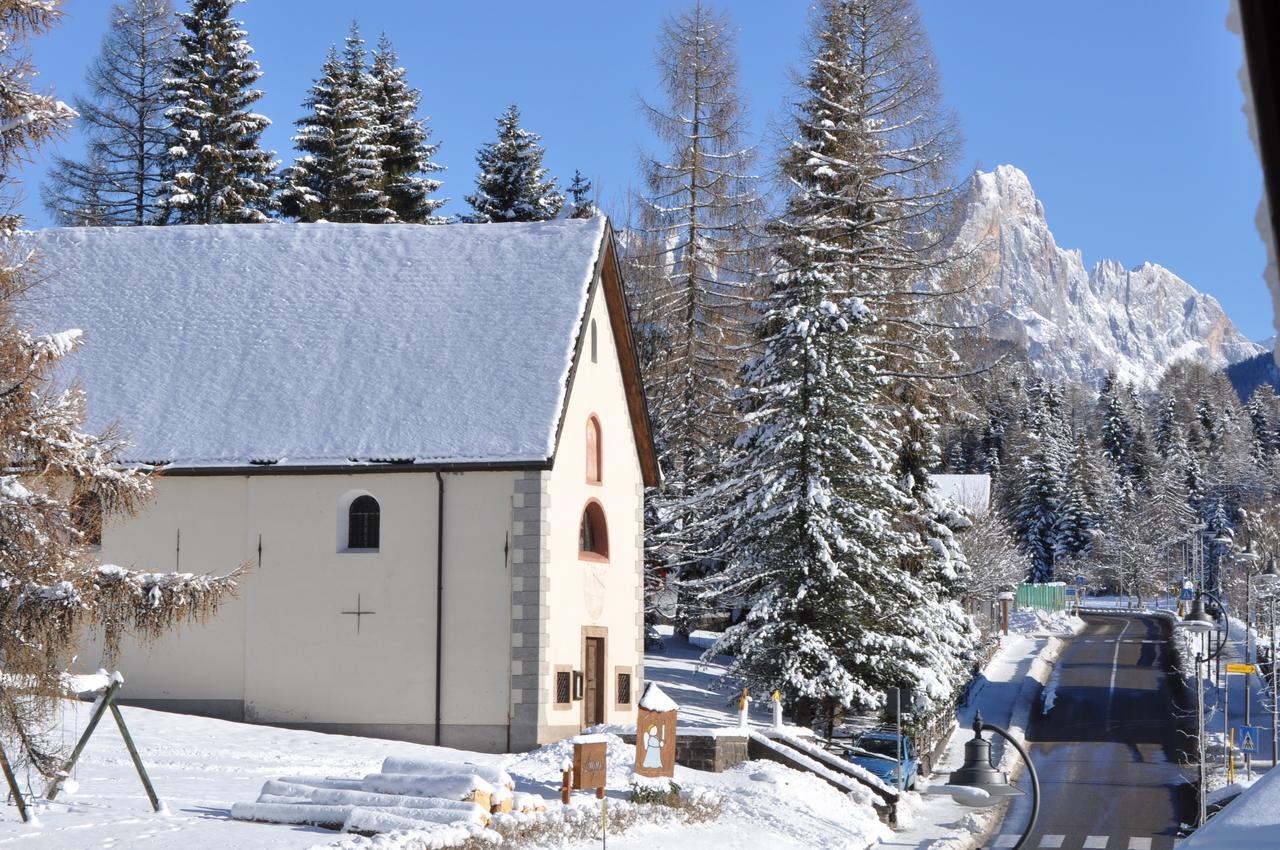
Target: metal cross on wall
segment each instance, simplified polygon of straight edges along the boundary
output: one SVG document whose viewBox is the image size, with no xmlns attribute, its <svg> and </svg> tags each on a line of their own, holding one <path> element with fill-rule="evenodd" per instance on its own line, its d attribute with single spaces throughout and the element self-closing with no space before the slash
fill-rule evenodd
<svg viewBox="0 0 1280 850">
<path fill-rule="evenodd" d="M 361 601 L 361 596 L 358 593 L 356 610 L 339 612 L 344 615 L 355 615 L 357 618 L 357 634 L 360 634 L 360 625 L 362 616 L 367 615 L 372 615 L 377 612 L 364 610 Z"/>
</svg>

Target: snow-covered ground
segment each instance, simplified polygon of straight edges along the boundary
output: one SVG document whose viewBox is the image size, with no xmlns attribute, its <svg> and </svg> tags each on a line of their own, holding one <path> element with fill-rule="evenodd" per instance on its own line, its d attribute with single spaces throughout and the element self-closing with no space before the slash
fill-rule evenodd
<svg viewBox="0 0 1280 850">
<path fill-rule="evenodd" d="M 516 790 L 546 797 L 554 837 L 561 765 L 572 746 L 564 741 L 525 755 L 489 755 L 373 739 L 277 729 L 131 708 L 122 709 L 168 814 L 153 814 L 119 737 L 109 720 L 96 731 L 66 792 L 55 803 L 34 803 L 39 824 L 21 824 L 13 806 L 0 807 L 0 846 L 64 850 L 88 848 L 182 848 L 186 850 L 335 847 L 410 850 L 437 846 L 425 841 L 429 833 L 388 835 L 367 839 L 309 826 L 272 825 L 232 820 L 230 810 L 236 802 L 254 802 L 267 779 L 297 775 L 360 778 L 378 771 L 388 755 L 430 760 L 501 765 L 516 779 Z M 683 824 L 671 818 L 609 837 L 609 846 L 626 850 L 737 848 L 748 834 L 759 847 L 863 849 L 888 833 L 869 806 L 859 804 L 817 778 L 768 762 L 749 762 L 721 775 L 677 768 L 676 780 L 686 792 L 719 797 L 720 818 L 703 823 Z M 634 750 L 614 737 L 609 746 L 608 796 L 615 809 L 628 795 Z M 64 724 L 68 745 L 84 727 L 89 706 L 69 702 Z M 593 818 L 600 805 L 589 794 L 578 793 L 574 803 Z M 599 846 L 549 839 L 537 846 Z M 38 798 L 41 784 L 24 776 L 23 781 Z"/>
<path fill-rule="evenodd" d="M 523 755 L 492 755 L 381 740 L 278 729 L 125 707 L 124 714 L 168 813 L 153 814 L 114 726 L 105 722 L 94 736 L 65 792 L 55 803 L 35 802 L 38 824 L 21 824 L 12 805 L 0 809 L 0 847 L 117 848 L 343 848 L 350 850 L 418 850 L 448 845 L 430 842 L 427 831 L 361 838 L 310 826 L 263 824 L 231 819 L 233 804 L 256 801 L 265 781 L 285 776 L 361 777 L 379 772 L 386 756 L 501 766 L 513 776 L 517 790 L 547 799 L 549 832 L 537 847 L 588 847 L 596 844 L 558 837 L 573 834 L 567 827 L 558 832 L 560 766 L 572 747 L 566 740 Z M 674 817 L 641 820 L 624 834 L 610 834 L 609 845 L 616 850 L 713 850 L 742 847 L 747 836 L 754 847 L 859 850 L 872 846 L 943 849 L 971 846 L 992 819 L 943 797 L 908 794 L 899 812 L 903 826 L 895 833 L 880 823 L 871 808 L 812 776 L 769 762 L 752 761 L 719 775 L 677 767 L 676 780 L 687 793 L 714 802 L 722 814 L 705 822 L 685 823 Z M 1079 619 L 1016 611 L 1007 636 L 958 716 L 962 729 L 979 709 L 991 721 L 1020 728 L 1064 636 L 1079 629 Z M 705 728 L 737 724 L 734 684 L 722 682 L 724 664 L 698 660 L 714 636 L 695 633 L 690 643 L 675 640 L 647 658 L 648 672 L 681 707 L 680 726 Z M 615 811 L 626 808 L 634 750 L 610 735 L 608 797 Z M 63 728 L 68 747 L 83 728 L 90 706 L 68 701 Z M 579 794 L 572 803 L 577 821 L 596 817 L 600 805 L 588 794 Z M 954 735 L 939 772 L 959 765 L 967 731 Z M 772 726 L 771 705 L 751 706 L 752 726 Z M 40 783 L 24 775 L 30 798 L 39 797 Z"/>
</svg>

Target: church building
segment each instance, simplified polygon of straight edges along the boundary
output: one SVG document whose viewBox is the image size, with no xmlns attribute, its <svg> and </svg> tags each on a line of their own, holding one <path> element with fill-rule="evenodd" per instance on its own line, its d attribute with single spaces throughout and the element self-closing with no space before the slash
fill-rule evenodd
<svg viewBox="0 0 1280 850">
<path fill-rule="evenodd" d="M 435 226 L 314 224 L 52 229 L 31 236 L 46 279 L 23 311 L 34 331 L 84 330 L 84 345 L 63 363 L 87 393 L 90 431 L 113 426 L 128 443 L 121 460 L 154 467 L 154 497 L 135 517 L 107 518 L 100 543 L 100 561 L 138 569 L 223 574 L 244 564 L 240 595 L 205 625 L 183 628 L 144 648 L 126 641 L 117 666 L 125 676 L 124 703 L 238 720 L 492 751 L 523 751 L 598 723 L 632 723 L 643 682 L 643 492 L 659 475 L 614 241 L 606 218 L 539 223 Z M 90 642 L 78 666 L 97 668 L 102 651 Z"/>
</svg>

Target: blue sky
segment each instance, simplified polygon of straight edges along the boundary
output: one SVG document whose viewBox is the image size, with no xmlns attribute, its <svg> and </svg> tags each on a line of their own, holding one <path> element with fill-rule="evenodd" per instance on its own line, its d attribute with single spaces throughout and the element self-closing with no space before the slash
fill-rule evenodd
<svg viewBox="0 0 1280 850">
<path fill-rule="evenodd" d="M 1029 174 L 1060 246 L 1083 250 L 1086 263 L 1110 257 L 1132 266 L 1147 260 L 1160 263 L 1219 299 L 1244 332 L 1257 339 L 1271 334 L 1269 300 L 1261 276 L 1266 254 L 1253 224 L 1262 175 L 1247 134 L 1236 75 L 1241 63 L 1240 39 L 1224 28 L 1228 0 L 1026 2 L 1022 0 L 920 0 L 923 16 L 938 57 L 946 98 L 959 114 L 966 137 L 965 169 L 1013 163 Z M 661 0 L 601 4 L 584 0 L 449 2 L 438 0 L 250 0 L 238 8 L 265 73 L 259 110 L 275 121 L 264 140 L 285 159 L 291 158 L 292 123 L 330 43 L 341 40 L 353 15 L 371 43 L 386 30 L 423 97 L 447 170 L 443 194 L 454 199 L 445 211 L 462 211 L 473 186 L 475 149 L 493 135 L 494 119 L 509 102 L 519 102 L 528 128 L 544 134 L 549 168 L 566 184 L 575 167 L 596 181 L 605 208 L 620 209 L 635 179 L 636 151 L 651 138 L 636 103 L 656 88 L 651 53 L 660 18 L 685 4 Z M 802 0 L 722 0 L 739 29 L 742 72 L 754 124 L 765 145 L 790 93 L 789 70 L 799 63 L 808 4 Z M 65 98 L 83 88 L 82 76 L 105 28 L 109 0 L 64 0 L 65 23 L 31 46 L 44 84 Z M 33 226 L 48 224 L 38 193 L 49 151 L 26 168 L 24 211 Z M 74 136 L 56 146 L 67 155 L 79 153 Z"/>
</svg>

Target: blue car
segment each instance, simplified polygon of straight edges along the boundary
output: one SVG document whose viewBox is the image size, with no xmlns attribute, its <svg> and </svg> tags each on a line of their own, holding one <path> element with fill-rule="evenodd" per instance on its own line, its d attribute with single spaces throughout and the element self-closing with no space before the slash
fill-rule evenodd
<svg viewBox="0 0 1280 850">
<path fill-rule="evenodd" d="M 887 785 L 895 788 L 904 787 L 908 790 L 915 789 L 919 765 L 919 759 L 914 744 L 907 735 L 899 736 L 895 729 L 873 729 L 862 733 L 855 738 L 847 757 L 851 762 L 871 771 Z M 902 752 L 904 781 L 900 785 L 898 773 L 898 752 Z"/>
</svg>

